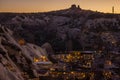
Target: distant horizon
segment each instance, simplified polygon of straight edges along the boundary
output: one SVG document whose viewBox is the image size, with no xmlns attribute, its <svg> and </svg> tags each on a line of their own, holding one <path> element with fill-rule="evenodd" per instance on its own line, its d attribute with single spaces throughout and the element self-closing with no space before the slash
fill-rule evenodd
<svg viewBox="0 0 120 80">
<path fill-rule="evenodd" d="M 8 11 L 4 12 L 0 12 L 1 13 L 14 13 L 18 14 L 22 13 L 20 14 L 24 13 L 22 14 L 26 13 L 24 14 L 29 13 L 27 14 L 34 13 L 44 13 L 56 11 L 63 10 L 65 9 L 59 9 L 57 10 L 53 10 L 47 11 L 43 11 L 39 12 L 41 11 L 37 12 L 38 11 L 30 12 L 20 12 L 22 11 L 18 12 L 14 12 L 10 11 L 12 12 Z M 102 13 L 108 14 L 106 13 L 111 14 L 120 14 L 120 13 L 116 13 L 108 12 L 96 11 Z M 95 12 L 97 12 L 95 11 L 90 9 L 81 9 L 84 10 L 89 10 Z M 64 8 L 67 9 L 69 8 Z"/>
<path fill-rule="evenodd" d="M 120 14 L 120 4 L 119 6 L 120 1 L 118 0 L 59 0 L 61 1 L 55 0 L 43 0 L 45 1 L 41 0 L 0 0 L 0 13 L 38 13 L 47 12 L 54 11 L 58 10 L 65 9 L 69 8 L 72 4 L 80 5 L 80 6 L 82 9 L 96 11 L 104 13 L 112 13 L 112 8 L 114 5 L 115 10 L 114 8 L 115 11 L 113 12 L 116 14 Z"/>
<path fill-rule="evenodd" d="M 0 12 L 1 13 L 11 13 L 15 14 L 13 13 L 20 14 L 24 14 L 29 13 L 27 14 L 36 13 L 45 13 L 50 12 L 63 10 L 68 9 L 71 7 L 68 8 L 61 9 L 55 10 L 46 11 L 36 12 L 38 11 L 30 12 L 20 12 L 22 11 L 18 12 L 8 12 L 10 11 L 6 12 L 8 11 L 4 12 Z M 98 12 L 106 14 L 120 14 L 120 13 L 116 13 L 108 12 L 97 11 Z M 95 12 L 97 12 L 95 11 L 90 9 L 86 9 L 80 8 L 83 10 L 89 10 Z"/>
</svg>

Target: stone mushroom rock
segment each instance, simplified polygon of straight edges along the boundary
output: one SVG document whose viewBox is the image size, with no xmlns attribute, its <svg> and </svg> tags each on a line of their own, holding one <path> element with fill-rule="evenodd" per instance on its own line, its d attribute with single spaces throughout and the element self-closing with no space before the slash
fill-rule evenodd
<svg viewBox="0 0 120 80">
<path fill-rule="evenodd" d="M 46 43 L 42 45 L 41 48 L 46 49 L 47 53 L 50 54 L 54 54 L 54 51 L 50 43 Z"/>
</svg>

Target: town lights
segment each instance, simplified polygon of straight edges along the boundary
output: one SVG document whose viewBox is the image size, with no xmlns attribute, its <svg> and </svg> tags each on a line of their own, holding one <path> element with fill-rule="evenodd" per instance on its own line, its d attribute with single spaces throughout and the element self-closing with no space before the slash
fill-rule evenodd
<svg viewBox="0 0 120 80">
<path fill-rule="evenodd" d="M 46 56 L 41 56 L 41 57 L 44 62 L 48 60 L 47 59 Z"/>
<path fill-rule="evenodd" d="M 34 62 L 46 62 L 47 60 L 46 56 L 41 56 L 38 58 L 34 57 Z"/>
<path fill-rule="evenodd" d="M 39 62 L 39 59 L 34 57 L 34 62 Z"/>
<path fill-rule="evenodd" d="M 72 61 L 73 56 L 71 56 L 70 53 L 67 57 L 67 59 L 68 61 Z"/>
<path fill-rule="evenodd" d="M 107 60 L 106 63 L 108 65 L 112 65 L 112 62 L 109 60 Z"/>
<path fill-rule="evenodd" d="M 21 46 L 24 45 L 25 45 L 25 40 L 24 39 L 20 39 L 18 42 Z"/>
<path fill-rule="evenodd" d="M 66 72 L 63 72 L 63 74 L 66 74 Z"/>
<path fill-rule="evenodd" d="M 103 74 L 105 77 L 106 78 L 111 78 L 112 74 L 110 71 L 104 71 Z"/>
<path fill-rule="evenodd" d="M 50 68 L 50 71 L 55 71 L 55 69 L 54 68 Z"/>
<path fill-rule="evenodd" d="M 73 70 L 72 72 L 71 70 L 71 74 L 74 74 Z"/>
<path fill-rule="evenodd" d="M 81 74 L 80 72 L 78 78 L 80 79 L 84 79 L 86 77 L 85 73 L 82 72 Z"/>
</svg>

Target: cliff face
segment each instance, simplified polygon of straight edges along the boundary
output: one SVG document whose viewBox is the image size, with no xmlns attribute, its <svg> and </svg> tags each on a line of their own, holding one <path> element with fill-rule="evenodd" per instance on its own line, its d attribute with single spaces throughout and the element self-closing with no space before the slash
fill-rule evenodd
<svg viewBox="0 0 120 80">
<path fill-rule="evenodd" d="M 46 52 L 45 48 L 42 48 L 36 45 L 22 41 L 19 42 L 19 39 L 15 39 L 13 35 L 13 32 L 7 28 L 2 26 L 0 26 L 0 72 L 1 70 L 0 75 L 0 80 L 27 80 L 31 78 L 31 79 L 35 77 L 39 77 L 37 75 L 37 70 L 40 68 L 35 64 L 34 63 L 34 58 L 39 58 L 41 56 L 47 56 L 47 52 Z"/>
</svg>

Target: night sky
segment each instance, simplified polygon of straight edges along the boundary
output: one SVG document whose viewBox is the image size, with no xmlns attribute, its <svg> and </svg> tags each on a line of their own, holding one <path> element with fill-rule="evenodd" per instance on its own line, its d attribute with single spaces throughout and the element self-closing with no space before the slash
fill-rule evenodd
<svg viewBox="0 0 120 80">
<path fill-rule="evenodd" d="M 54 10 L 58 10 L 62 9 L 69 8 L 71 4 L 81 5 L 80 6 L 81 8 L 86 9 L 90 9 L 95 11 L 106 12 L 104 13 L 108 12 L 111 13 L 112 11 L 112 6 L 116 7 L 115 8 L 115 13 L 120 13 L 120 0 L 0 0 L 0 12 L 43 12 Z"/>
</svg>

